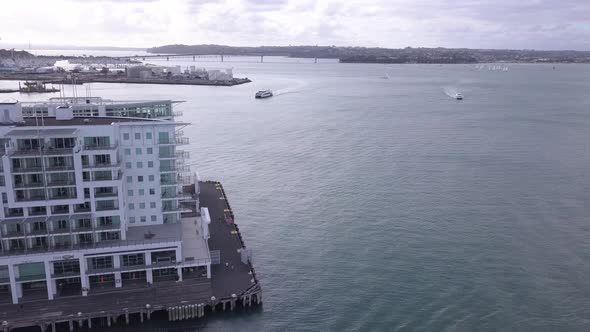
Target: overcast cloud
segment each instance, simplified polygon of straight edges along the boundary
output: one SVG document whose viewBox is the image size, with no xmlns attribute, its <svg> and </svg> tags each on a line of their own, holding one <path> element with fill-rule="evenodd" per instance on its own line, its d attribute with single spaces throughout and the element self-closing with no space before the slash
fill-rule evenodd
<svg viewBox="0 0 590 332">
<path fill-rule="evenodd" d="M 391 0 L 125 0 L 111 1 L 89 0 L 3 1 L 0 13 L 0 44 L 20 43 L 99 46 L 146 47 L 175 43 L 194 44 L 222 44 L 238 46 L 277 45 L 322 45 L 404 47 L 438 47 L 566 49 L 590 50 L 590 0 Z"/>
</svg>

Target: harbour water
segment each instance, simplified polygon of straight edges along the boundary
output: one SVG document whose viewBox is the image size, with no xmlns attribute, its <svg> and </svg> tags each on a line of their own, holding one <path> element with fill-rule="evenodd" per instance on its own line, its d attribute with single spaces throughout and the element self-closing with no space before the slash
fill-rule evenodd
<svg viewBox="0 0 590 332">
<path fill-rule="evenodd" d="M 186 101 L 175 108 L 183 113 L 181 120 L 194 124 L 183 131 L 191 140 L 191 159 L 202 177 L 222 181 L 245 239 L 253 250 L 255 266 L 263 288 L 264 304 L 260 311 L 217 314 L 200 321 L 179 323 L 155 322 L 135 328 L 139 331 L 183 330 L 302 331 L 353 331 L 357 330 L 408 331 L 588 330 L 590 326 L 590 119 L 590 65 L 509 65 L 510 71 L 479 71 L 472 65 L 378 65 L 319 63 L 205 63 L 195 65 L 223 68 L 233 65 L 235 76 L 252 78 L 252 83 L 230 87 L 91 84 L 92 95 L 116 99 L 170 99 Z M 253 92 L 268 88 L 276 92 L 273 98 L 255 101 Z M 46 99 L 51 95 L 4 94 L 1 98 Z M 449 93 L 461 92 L 466 99 L 457 102 Z M 0 89 L 9 87 L 16 82 L 0 82 Z M 77 87 L 79 97 L 86 94 L 86 88 Z M 196 63 L 167 61 L 184 66 Z"/>
</svg>

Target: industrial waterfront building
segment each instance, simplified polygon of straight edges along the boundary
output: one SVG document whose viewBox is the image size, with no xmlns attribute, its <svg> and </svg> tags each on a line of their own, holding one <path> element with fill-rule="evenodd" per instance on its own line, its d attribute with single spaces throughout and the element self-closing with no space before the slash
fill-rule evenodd
<svg viewBox="0 0 590 332">
<path fill-rule="evenodd" d="M 56 98 L 45 102 L 33 103 L 8 102 L 0 103 L 0 283 L 0 303 L 17 304 L 33 300 L 50 300 L 70 296 L 85 296 L 173 280 L 177 282 L 187 278 L 211 278 L 212 255 L 208 245 L 210 217 L 207 209 L 199 207 L 199 181 L 187 163 L 188 153 L 179 149 L 189 141 L 182 134 L 182 127 L 188 124 L 175 121 L 171 101 L 145 101 L 121 102 L 92 98 Z"/>
</svg>

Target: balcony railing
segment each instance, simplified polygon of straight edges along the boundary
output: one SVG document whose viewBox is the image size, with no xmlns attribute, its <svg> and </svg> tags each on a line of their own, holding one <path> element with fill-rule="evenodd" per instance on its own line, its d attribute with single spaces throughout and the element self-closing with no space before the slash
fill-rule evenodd
<svg viewBox="0 0 590 332">
<path fill-rule="evenodd" d="M 178 243 L 181 239 L 173 238 L 168 239 L 148 240 L 140 240 L 136 241 L 124 240 L 104 241 L 96 242 L 87 242 L 75 244 L 70 244 L 56 245 L 48 247 L 30 248 L 18 248 L 0 251 L 0 256 L 9 256 L 20 255 L 37 254 L 41 252 L 50 252 L 69 251 L 78 249 L 97 248 L 114 248 L 130 246 L 143 246 L 152 244 L 169 243 Z"/>
<path fill-rule="evenodd" d="M 160 173 L 166 173 L 171 172 L 169 173 L 182 172 L 190 172 L 190 166 L 184 165 L 175 165 L 171 166 L 160 166 L 159 171 L 160 169 Z"/>
<path fill-rule="evenodd" d="M 73 165 L 63 165 L 58 164 L 54 165 L 48 165 L 45 169 L 45 171 L 70 171 L 75 169 Z"/>
<path fill-rule="evenodd" d="M 13 167 L 12 172 L 15 173 L 39 173 L 43 171 L 43 168 L 40 166 L 37 166 L 33 167 Z"/>
<path fill-rule="evenodd" d="M 35 196 L 23 197 L 17 197 L 14 199 L 18 202 L 26 202 L 33 201 L 46 200 L 46 196 L 44 195 L 33 195 Z"/>
<path fill-rule="evenodd" d="M 90 212 L 91 210 L 91 208 L 89 207 L 75 207 L 74 210 L 75 213 L 86 212 Z"/>
<path fill-rule="evenodd" d="M 44 229 L 35 229 L 29 230 L 27 231 L 27 235 L 46 235 L 48 234 L 48 230 L 46 228 Z"/>
<path fill-rule="evenodd" d="M 45 186 L 44 182 L 40 181 L 41 182 L 36 182 L 22 183 L 24 182 L 18 183 L 14 183 L 14 188 L 40 188 Z"/>
<path fill-rule="evenodd" d="M 72 230 L 73 229 L 69 226 L 61 228 L 55 228 L 49 231 L 50 234 L 63 234 L 70 233 Z"/>
<path fill-rule="evenodd" d="M 107 206 L 96 206 L 96 211 L 104 211 L 113 210 L 117 210 L 120 208 L 114 205 L 109 205 Z"/>
<path fill-rule="evenodd" d="M 193 197 L 192 194 L 188 193 L 169 193 L 163 192 L 161 196 L 162 201 L 163 200 L 182 199 L 189 199 Z"/>
<path fill-rule="evenodd" d="M 61 180 L 63 179 L 56 179 L 54 180 L 50 180 L 47 184 L 47 186 L 52 187 L 75 186 L 76 184 L 75 180 L 71 179 Z"/>
<path fill-rule="evenodd" d="M 158 144 L 161 145 L 185 145 L 189 144 L 189 139 L 186 137 L 181 137 L 177 136 L 173 139 L 169 138 L 170 139 L 162 139 L 158 140 Z"/>
<path fill-rule="evenodd" d="M 94 229 L 101 231 L 108 230 L 116 230 L 120 229 L 120 224 L 106 224 L 104 225 L 96 225 L 98 226 Z"/>
<path fill-rule="evenodd" d="M 63 271 L 65 272 L 60 272 L 52 274 L 51 277 L 52 278 L 67 278 L 76 277 L 80 276 L 80 271 Z"/>
<path fill-rule="evenodd" d="M 191 156 L 190 155 L 188 151 L 176 151 L 172 152 L 168 151 L 169 152 L 160 152 L 159 154 L 159 158 L 162 159 L 187 159 Z"/>
<path fill-rule="evenodd" d="M 95 193 L 95 198 L 115 197 L 119 196 L 117 192 L 102 192 L 100 193 Z"/>
<path fill-rule="evenodd" d="M 77 198 L 77 196 L 75 192 L 74 193 L 60 194 L 50 195 L 48 199 L 51 200 L 55 200 L 72 199 Z"/>
<path fill-rule="evenodd" d="M 19 282 L 25 282 L 45 280 L 46 279 L 46 275 L 44 274 L 37 274 L 33 275 L 27 275 L 16 277 L 16 281 Z"/>
<path fill-rule="evenodd" d="M 84 150 L 112 150 L 117 148 L 118 146 L 118 144 L 114 143 L 116 144 L 98 144 L 84 145 Z"/>
<path fill-rule="evenodd" d="M 93 165 L 83 165 L 83 168 L 86 169 L 94 169 L 107 168 L 120 167 L 121 164 L 119 163 L 96 163 Z"/>
<path fill-rule="evenodd" d="M 13 237 L 20 237 L 24 236 L 24 231 L 20 230 L 21 231 L 9 230 L 7 231 L 3 231 L 2 233 L 4 238 Z"/>
</svg>

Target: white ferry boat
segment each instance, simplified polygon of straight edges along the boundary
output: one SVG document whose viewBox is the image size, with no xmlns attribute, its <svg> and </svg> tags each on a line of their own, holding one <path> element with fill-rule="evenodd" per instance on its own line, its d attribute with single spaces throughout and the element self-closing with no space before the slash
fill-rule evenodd
<svg viewBox="0 0 590 332">
<path fill-rule="evenodd" d="M 273 94 L 271 90 L 263 90 L 256 92 L 255 97 L 257 99 L 268 98 L 273 96 Z"/>
<path fill-rule="evenodd" d="M 456 100 L 463 100 L 463 97 L 461 93 L 456 93 L 454 97 Z"/>
</svg>

